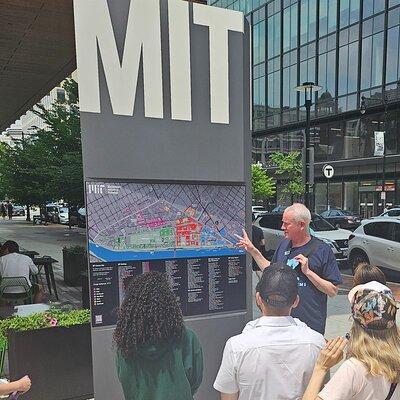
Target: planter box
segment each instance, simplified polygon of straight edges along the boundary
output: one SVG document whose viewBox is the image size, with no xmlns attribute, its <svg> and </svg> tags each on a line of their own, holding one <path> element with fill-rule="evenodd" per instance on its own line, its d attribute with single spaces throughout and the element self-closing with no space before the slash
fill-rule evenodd
<svg viewBox="0 0 400 400">
<path fill-rule="evenodd" d="M 81 272 L 87 271 L 87 257 L 86 253 L 78 253 L 72 252 L 67 249 L 63 249 L 63 272 L 64 282 L 70 285 L 79 285 L 81 282 Z"/>
<path fill-rule="evenodd" d="M 16 380 L 27 374 L 31 379 L 32 383 L 31 390 L 19 398 L 23 400 L 80 400 L 93 398 L 93 375 L 92 364 L 91 333 L 89 323 L 68 328 L 58 327 L 41 329 L 29 331 L 10 331 L 8 335 L 9 340 L 8 347 L 10 380 Z"/>
</svg>

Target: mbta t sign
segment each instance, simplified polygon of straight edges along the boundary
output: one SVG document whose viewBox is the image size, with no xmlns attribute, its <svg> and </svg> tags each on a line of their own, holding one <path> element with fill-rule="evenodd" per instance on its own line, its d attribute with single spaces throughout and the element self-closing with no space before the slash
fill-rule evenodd
<svg viewBox="0 0 400 400">
<path fill-rule="evenodd" d="M 323 172 L 324 176 L 328 179 L 331 179 L 334 175 L 334 169 L 332 165 L 327 164 L 323 166 Z"/>
</svg>

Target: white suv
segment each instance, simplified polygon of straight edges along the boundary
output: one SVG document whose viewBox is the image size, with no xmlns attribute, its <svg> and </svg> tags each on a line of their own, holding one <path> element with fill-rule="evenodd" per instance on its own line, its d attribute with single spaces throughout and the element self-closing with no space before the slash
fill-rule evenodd
<svg viewBox="0 0 400 400">
<path fill-rule="evenodd" d="M 314 236 L 328 244 L 331 248 L 338 262 L 347 261 L 348 239 L 352 232 L 348 230 L 338 228 L 332 225 L 318 214 L 312 213 L 312 220 L 310 224 L 310 233 Z M 283 213 L 270 213 L 259 216 L 255 222 L 255 225 L 260 227 L 263 230 L 265 242 L 265 247 L 268 255 L 276 250 L 280 241 L 284 235 L 281 229 Z"/>
<path fill-rule="evenodd" d="M 379 217 L 400 217 L 400 208 L 393 208 L 381 214 Z"/>
<path fill-rule="evenodd" d="M 360 262 L 364 261 L 377 266 L 394 270 L 400 271 L 400 218 L 377 217 L 372 219 L 364 221 L 362 225 L 355 230 L 349 237 L 349 261 L 353 269 Z"/>
</svg>

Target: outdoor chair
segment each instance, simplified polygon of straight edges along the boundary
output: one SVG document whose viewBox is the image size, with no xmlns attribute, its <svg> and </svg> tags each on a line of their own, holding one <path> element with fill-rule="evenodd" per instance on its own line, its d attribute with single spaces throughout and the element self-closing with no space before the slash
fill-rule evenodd
<svg viewBox="0 0 400 400">
<path fill-rule="evenodd" d="M 12 304 L 16 304 L 21 301 L 24 304 L 29 304 L 33 303 L 33 290 L 29 285 L 27 279 L 24 277 L 2 277 L 0 283 L 0 299 Z M 12 287 L 17 287 L 24 290 L 20 293 L 7 293 L 5 290 Z"/>
</svg>

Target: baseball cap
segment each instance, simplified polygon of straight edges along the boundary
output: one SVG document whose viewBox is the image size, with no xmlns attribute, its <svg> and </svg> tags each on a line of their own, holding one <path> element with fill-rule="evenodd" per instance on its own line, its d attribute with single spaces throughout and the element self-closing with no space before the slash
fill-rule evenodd
<svg viewBox="0 0 400 400">
<path fill-rule="evenodd" d="M 256 287 L 256 292 L 259 292 L 261 298 L 268 304 L 274 307 L 280 308 L 281 307 L 288 307 L 292 306 L 298 293 L 297 273 L 283 263 L 275 263 L 266 268 L 265 268 L 262 276 Z"/>
<path fill-rule="evenodd" d="M 354 320 L 366 329 L 377 330 L 384 330 L 393 327 L 396 323 L 397 304 L 392 292 L 387 286 L 375 281 L 372 281 L 365 284 L 359 285 L 355 287 L 349 292 L 348 297 L 351 304 L 352 315 Z"/>
</svg>

